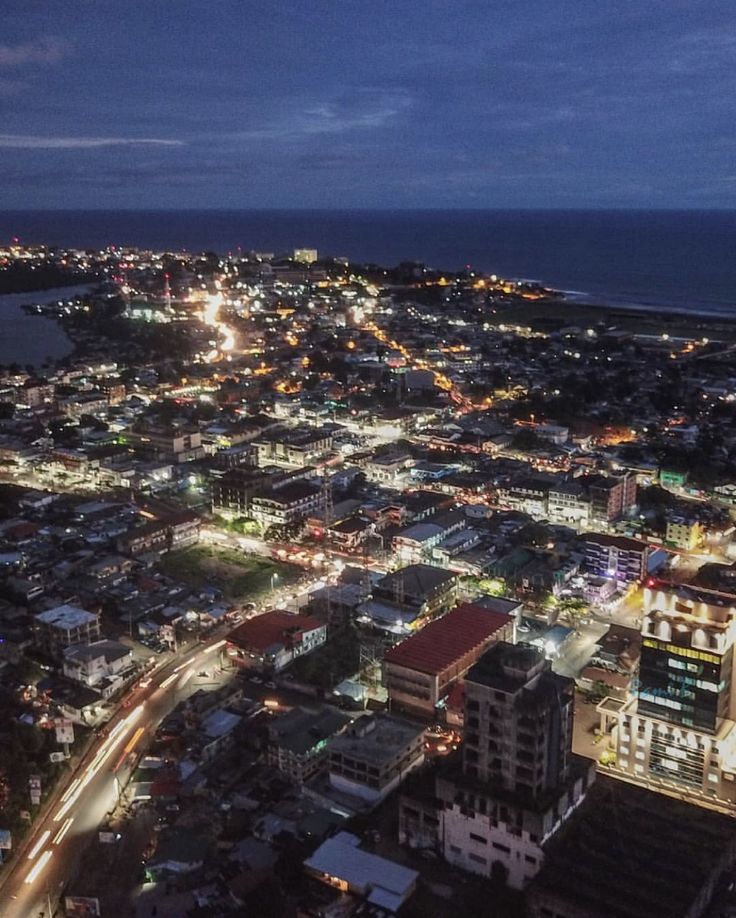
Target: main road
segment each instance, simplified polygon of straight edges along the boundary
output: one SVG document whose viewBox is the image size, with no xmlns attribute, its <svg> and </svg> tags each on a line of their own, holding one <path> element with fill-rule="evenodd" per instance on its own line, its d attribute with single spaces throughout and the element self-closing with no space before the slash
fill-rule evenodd
<svg viewBox="0 0 736 918">
<path fill-rule="evenodd" d="M 117 802 L 121 784 L 130 776 L 127 767 L 132 752 L 145 743 L 145 734 L 152 734 L 163 719 L 177 704 L 190 679 L 205 662 L 213 661 L 224 641 L 221 634 L 214 634 L 205 642 L 199 643 L 153 672 L 150 684 L 131 691 L 125 703 L 104 727 L 74 769 L 59 781 L 51 797 L 12 859 L 0 872 L 0 915 L 6 918 L 47 918 L 55 912 L 64 885 L 73 877 L 86 847 Z"/>
</svg>

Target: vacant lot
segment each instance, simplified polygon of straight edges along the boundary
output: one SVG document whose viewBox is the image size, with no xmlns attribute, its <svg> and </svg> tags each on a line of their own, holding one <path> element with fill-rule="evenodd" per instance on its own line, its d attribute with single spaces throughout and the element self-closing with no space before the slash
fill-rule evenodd
<svg viewBox="0 0 736 918">
<path fill-rule="evenodd" d="M 165 573 L 176 579 L 195 586 L 212 586 L 223 591 L 227 598 L 247 601 L 259 598 L 270 590 L 272 583 L 272 575 L 278 575 L 278 581 L 281 586 L 298 578 L 300 571 L 292 566 L 262 558 L 243 554 L 234 550 L 207 546 L 194 546 L 182 550 L 171 552 L 164 557 L 162 567 Z"/>
</svg>

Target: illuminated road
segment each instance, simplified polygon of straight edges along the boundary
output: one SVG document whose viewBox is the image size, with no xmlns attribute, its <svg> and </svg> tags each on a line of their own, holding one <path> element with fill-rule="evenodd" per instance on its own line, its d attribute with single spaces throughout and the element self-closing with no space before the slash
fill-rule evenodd
<svg viewBox="0 0 736 918">
<path fill-rule="evenodd" d="M 131 707 L 121 709 L 109 722 L 75 769 L 59 782 L 43 819 L 38 819 L 12 860 L 0 875 L 0 914 L 5 918 L 49 918 L 49 902 L 55 907 L 62 888 L 73 876 L 86 847 L 117 802 L 118 784 L 124 784 L 130 774 L 128 767 L 130 757 L 181 699 L 197 667 L 213 659 L 224 642 L 218 634 L 165 664 L 153 676 L 150 687 L 133 690 Z"/>
<path fill-rule="evenodd" d="M 219 291 L 208 296 L 202 311 L 202 320 L 218 332 L 221 337 L 220 344 L 210 352 L 207 357 L 210 362 L 221 358 L 222 354 L 232 351 L 235 345 L 235 335 L 233 329 L 221 320 L 220 311 L 224 303 L 223 294 Z"/>
</svg>

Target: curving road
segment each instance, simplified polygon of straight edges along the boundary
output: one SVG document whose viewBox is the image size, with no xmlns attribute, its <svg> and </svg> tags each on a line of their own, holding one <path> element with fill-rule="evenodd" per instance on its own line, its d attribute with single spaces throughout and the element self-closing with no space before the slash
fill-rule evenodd
<svg viewBox="0 0 736 918">
<path fill-rule="evenodd" d="M 127 769 L 129 756 L 160 723 L 181 699 L 182 693 L 197 667 L 212 659 L 224 642 L 220 633 L 167 662 L 152 674 L 151 685 L 130 690 L 128 707 L 121 707 L 98 736 L 73 770 L 60 780 L 41 817 L 37 819 L 12 859 L 0 874 L 0 914 L 5 918 L 47 918 L 55 912 L 64 885 L 75 875 L 77 865 L 88 844 L 117 802 L 119 787 L 124 785 L 130 773 Z"/>
</svg>

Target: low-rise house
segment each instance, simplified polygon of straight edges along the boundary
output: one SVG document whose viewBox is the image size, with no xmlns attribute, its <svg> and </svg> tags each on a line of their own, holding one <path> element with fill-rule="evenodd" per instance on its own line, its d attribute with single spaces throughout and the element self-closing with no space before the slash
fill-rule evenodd
<svg viewBox="0 0 736 918">
<path fill-rule="evenodd" d="M 674 547 L 686 551 L 694 551 L 702 544 L 704 537 L 704 530 L 702 524 L 697 520 L 679 516 L 672 516 L 666 522 L 665 542 Z"/>
<path fill-rule="evenodd" d="M 268 728 L 267 762 L 296 783 L 302 784 L 327 766 L 329 740 L 344 730 L 351 721 L 350 716 L 334 709 L 325 707 L 315 711 L 302 708 L 295 708 L 280 717 L 271 720 Z"/>
<path fill-rule="evenodd" d="M 290 526 L 302 523 L 312 514 L 319 510 L 324 502 L 323 490 L 317 485 L 306 481 L 293 481 L 275 489 L 259 492 L 252 497 L 249 514 L 265 529 L 271 526 Z"/>
<path fill-rule="evenodd" d="M 207 715 L 202 721 L 199 728 L 203 738 L 203 742 L 200 751 L 200 757 L 202 761 L 209 761 L 233 745 L 235 738 L 235 731 L 242 721 L 242 716 L 230 710 L 218 708 Z"/>
<path fill-rule="evenodd" d="M 346 552 L 353 552 L 357 550 L 365 543 L 373 528 L 373 524 L 368 520 L 360 516 L 352 516 L 341 520 L 330 525 L 327 530 L 327 538 L 336 549 Z"/>
<path fill-rule="evenodd" d="M 288 467 L 304 467 L 312 464 L 332 449 L 334 430 L 328 426 L 317 427 L 301 426 L 299 427 L 276 430 L 254 440 L 252 445 L 256 455 L 258 466 L 281 465 Z"/>
<path fill-rule="evenodd" d="M 294 614 L 279 610 L 274 610 L 244 622 L 231 632 L 227 639 L 227 653 L 231 660 L 242 666 L 268 672 L 278 672 L 298 657 L 308 653 L 325 643 L 327 636 L 327 627 L 324 622 L 311 616 Z"/>
<path fill-rule="evenodd" d="M 200 537 L 201 517 L 188 511 L 182 511 L 157 520 L 154 520 L 134 528 L 121 537 L 118 541 L 119 550 L 135 555 L 151 552 L 163 553 L 174 549 L 187 547 L 197 543 Z"/>
<path fill-rule="evenodd" d="M 201 432 L 196 428 L 175 428 L 147 426 L 127 431 L 125 437 L 132 446 L 146 454 L 180 463 L 204 457 Z"/>
<path fill-rule="evenodd" d="M 385 575 L 374 585 L 371 598 L 357 607 L 359 617 L 372 622 L 375 626 L 395 633 L 404 634 L 417 629 L 425 621 L 448 610 L 455 603 L 457 587 L 457 576 L 453 573 L 427 564 L 413 564 Z"/>
<path fill-rule="evenodd" d="M 365 463 L 365 471 L 367 478 L 378 483 L 389 484 L 394 483 L 400 475 L 413 465 L 413 460 L 407 452 L 392 452 L 374 456 Z"/>
<path fill-rule="evenodd" d="M 566 481 L 551 487 L 548 494 L 547 517 L 551 523 L 580 527 L 588 524 L 591 516 L 591 504 L 583 487 L 578 481 Z"/>
<path fill-rule="evenodd" d="M 63 654 L 63 671 L 65 676 L 94 689 L 106 681 L 111 690 L 107 693 L 103 691 L 103 695 L 112 693 L 121 683 L 120 677 L 132 664 L 132 649 L 115 640 L 101 640 L 88 644 L 78 644 L 67 647 Z"/>
<path fill-rule="evenodd" d="M 37 614 L 34 618 L 34 629 L 38 646 L 52 655 L 61 655 L 65 648 L 75 645 L 92 643 L 100 639 L 100 622 L 97 614 L 70 604 L 65 604 Z"/>
<path fill-rule="evenodd" d="M 329 885 L 364 900 L 371 906 L 394 915 L 409 899 L 415 890 L 419 874 L 415 871 L 361 849 L 359 837 L 343 831 L 323 843 L 304 863 L 307 872 Z"/>
</svg>

